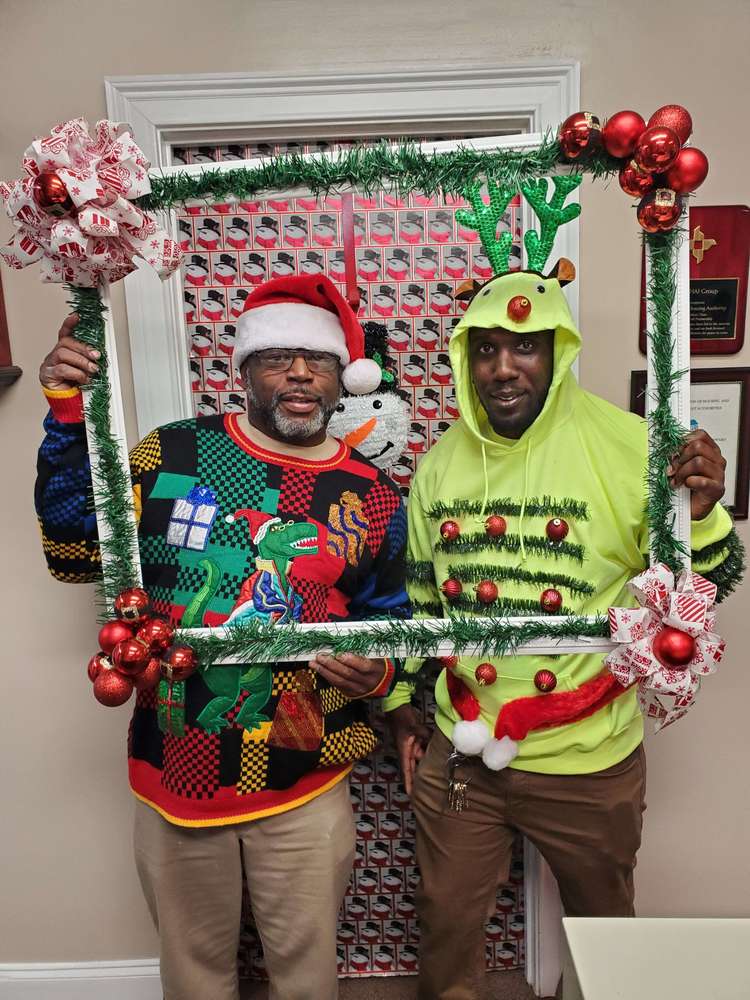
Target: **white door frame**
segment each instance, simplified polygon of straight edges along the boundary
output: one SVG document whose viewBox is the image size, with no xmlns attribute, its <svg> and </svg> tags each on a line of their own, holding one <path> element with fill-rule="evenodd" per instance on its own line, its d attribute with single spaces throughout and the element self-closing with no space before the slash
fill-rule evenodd
<svg viewBox="0 0 750 1000">
<path fill-rule="evenodd" d="M 456 66 L 446 70 L 298 76 L 234 74 L 107 78 L 105 82 L 108 117 L 131 123 L 137 141 L 154 168 L 170 168 L 172 146 L 238 141 L 343 138 L 348 136 L 451 133 L 542 133 L 552 130 L 579 107 L 580 65 L 575 61 L 506 66 Z M 174 330 L 185 331 L 179 282 L 160 282 L 151 269 L 141 268 L 126 280 L 125 289 L 139 435 L 156 426 L 192 415 L 187 336 L 175 337 Z M 561 969 L 561 911 L 554 879 L 537 851 L 525 843 L 526 978 L 538 996 L 553 994 Z M 567 226 L 561 251 L 578 261 L 578 225 Z M 574 317 L 577 309 L 577 283 L 570 290 Z"/>
</svg>

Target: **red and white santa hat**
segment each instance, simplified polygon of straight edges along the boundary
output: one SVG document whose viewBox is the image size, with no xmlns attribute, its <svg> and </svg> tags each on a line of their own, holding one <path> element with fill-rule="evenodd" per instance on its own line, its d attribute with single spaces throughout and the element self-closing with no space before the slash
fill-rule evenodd
<svg viewBox="0 0 750 1000">
<path fill-rule="evenodd" d="M 337 355 L 343 367 L 342 384 L 349 393 L 358 395 L 370 392 L 378 387 L 382 374 L 376 361 L 364 357 L 364 334 L 355 314 L 328 276 L 314 274 L 289 276 L 270 280 L 259 286 L 247 297 L 243 311 L 238 320 L 233 362 L 238 369 L 252 353 L 272 348 L 301 349 L 320 351 Z"/>
</svg>

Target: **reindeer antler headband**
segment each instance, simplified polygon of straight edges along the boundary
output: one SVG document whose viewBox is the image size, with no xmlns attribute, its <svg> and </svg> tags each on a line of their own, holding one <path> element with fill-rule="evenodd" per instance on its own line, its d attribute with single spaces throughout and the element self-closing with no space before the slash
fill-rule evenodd
<svg viewBox="0 0 750 1000">
<path fill-rule="evenodd" d="M 577 218 L 582 210 L 578 203 L 564 204 L 569 194 L 582 183 L 582 174 L 570 174 L 553 176 L 554 191 L 548 202 L 547 197 L 549 188 L 548 177 L 521 183 L 521 191 L 540 221 L 540 231 L 527 230 L 524 236 L 528 269 L 541 273 L 550 255 L 556 234 L 560 226 Z M 497 234 L 497 226 L 516 191 L 515 187 L 487 181 L 489 205 L 482 199 L 482 183 L 475 182 L 463 192 L 474 211 L 462 209 L 456 211 L 456 220 L 476 231 L 496 277 L 509 271 L 509 256 L 513 241 L 512 233 L 507 230 Z"/>
</svg>

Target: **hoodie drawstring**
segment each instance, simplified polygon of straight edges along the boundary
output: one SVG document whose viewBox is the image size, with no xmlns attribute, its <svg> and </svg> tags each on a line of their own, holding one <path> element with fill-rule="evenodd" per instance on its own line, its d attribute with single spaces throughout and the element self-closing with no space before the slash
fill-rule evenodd
<svg viewBox="0 0 750 1000">
<path fill-rule="evenodd" d="M 529 471 L 531 454 L 531 443 L 530 438 L 527 441 L 524 469 L 523 494 L 521 508 L 519 516 L 519 532 L 521 564 L 526 561 L 526 552 L 524 542 L 524 518 L 528 496 Z"/>
<path fill-rule="evenodd" d="M 531 441 L 529 437 L 526 443 L 526 450 L 524 466 L 523 493 L 519 519 L 520 563 L 524 563 L 526 559 L 526 551 L 524 543 L 524 519 L 528 496 L 529 473 L 531 457 Z M 483 440 L 481 445 L 484 485 L 484 490 L 481 509 L 476 522 L 484 524 L 487 503 L 489 496 L 489 481 L 486 448 Z"/>
<path fill-rule="evenodd" d="M 481 449 L 483 466 L 484 486 L 484 492 L 481 509 L 478 519 L 479 523 L 484 523 L 486 507 L 489 495 L 489 482 L 486 451 L 484 440 L 481 443 Z"/>
</svg>

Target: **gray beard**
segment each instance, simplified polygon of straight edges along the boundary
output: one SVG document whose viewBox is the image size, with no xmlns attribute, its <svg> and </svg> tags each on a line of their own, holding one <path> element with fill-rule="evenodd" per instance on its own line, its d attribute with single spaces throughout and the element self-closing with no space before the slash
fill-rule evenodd
<svg viewBox="0 0 750 1000">
<path fill-rule="evenodd" d="M 262 415 L 265 421 L 281 438 L 292 442 L 305 440 L 316 435 L 326 427 L 338 403 L 338 398 L 330 404 L 318 399 L 318 410 L 313 417 L 306 419 L 297 419 L 288 417 L 280 412 L 281 396 L 284 394 L 280 391 L 275 392 L 268 406 L 261 406 L 248 380 L 246 391 L 248 403 L 255 411 Z"/>
</svg>

